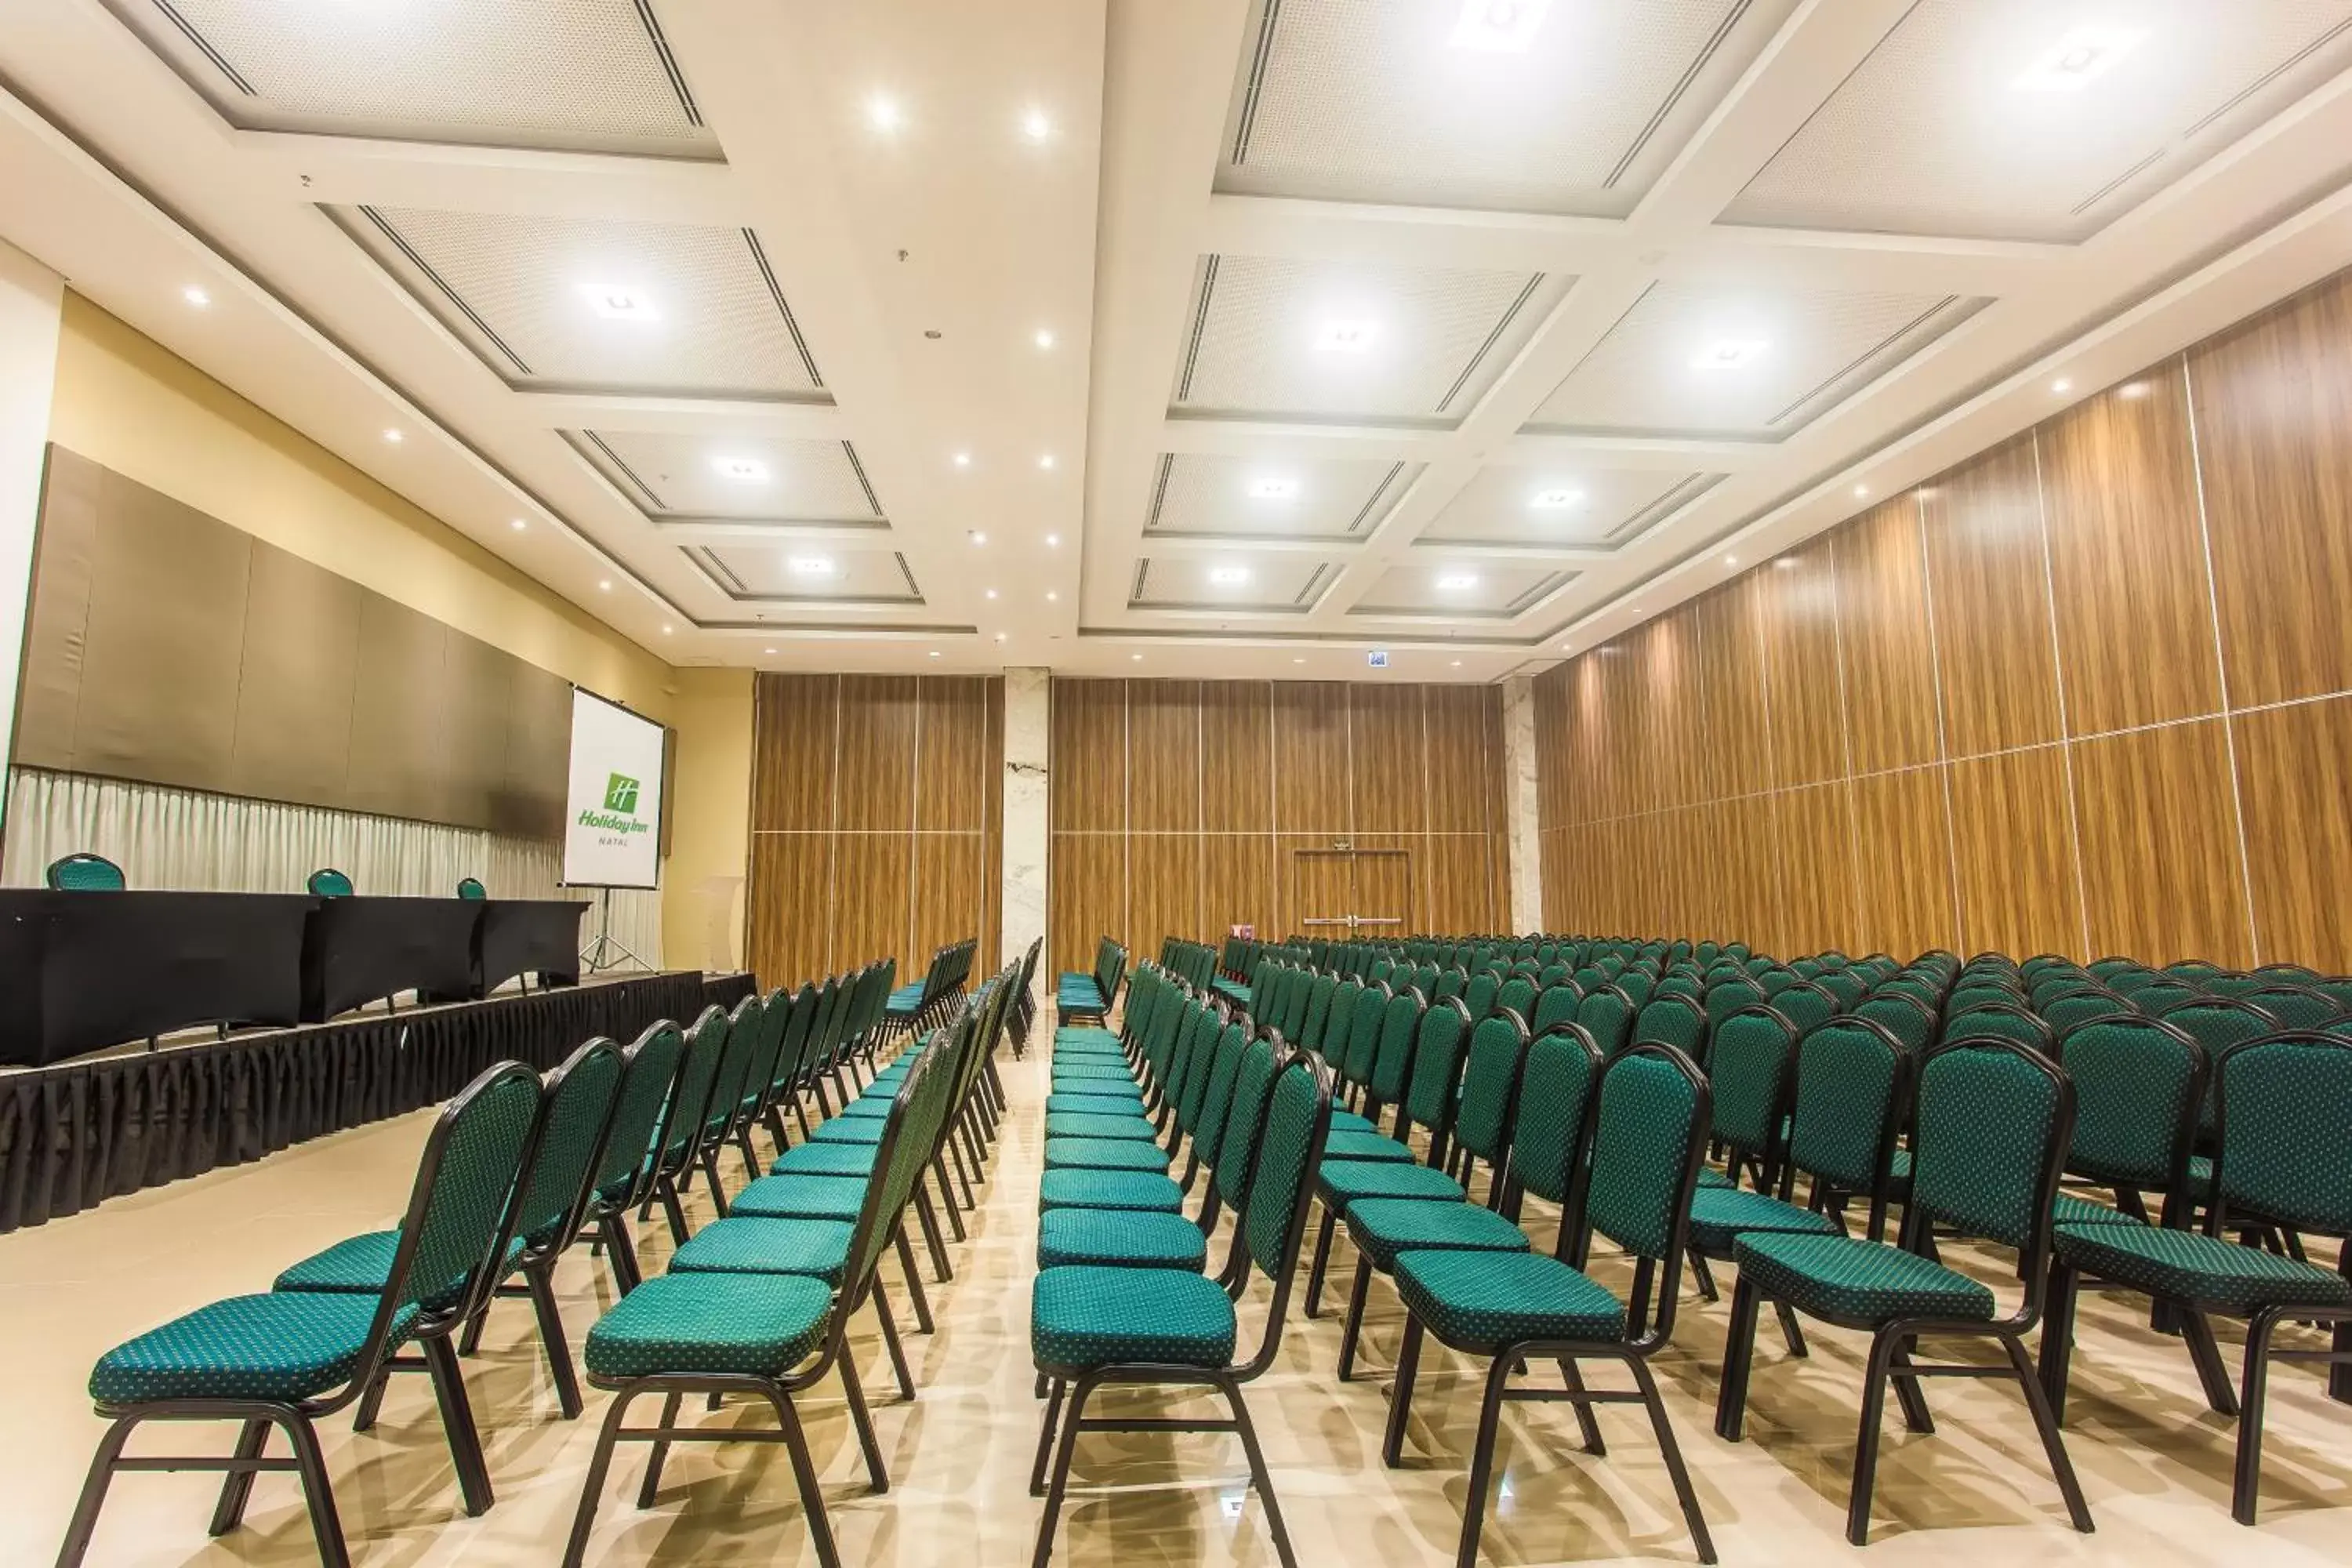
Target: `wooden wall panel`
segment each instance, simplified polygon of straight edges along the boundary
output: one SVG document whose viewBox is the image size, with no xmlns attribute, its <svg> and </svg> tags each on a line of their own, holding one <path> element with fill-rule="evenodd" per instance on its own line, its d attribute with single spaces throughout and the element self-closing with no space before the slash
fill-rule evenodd
<svg viewBox="0 0 2352 1568">
<path fill-rule="evenodd" d="M 2191 957 L 2241 968 L 2253 964 L 2243 875 L 2231 800 L 2226 724 L 2219 719 L 2121 733 L 2077 744 L 2073 758 L 2089 945 L 2096 952 L 2127 954 L 2158 964 Z"/>
<path fill-rule="evenodd" d="M 751 793 L 753 830 L 830 831 L 835 824 L 835 759 L 837 754 L 839 677 L 825 675 L 761 675 L 755 688 L 755 751 Z"/>
<path fill-rule="evenodd" d="M 1500 790 L 1503 763 L 1501 690 L 1497 687 L 1433 686 L 1423 689 L 1427 742 L 1427 830 L 1433 833 L 1504 833 L 1507 826 L 1493 806 Z"/>
<path fill-rule="evenodd" d="M 1837 543 L 1838 600 L 1846 724 L 1853 773 L 1864 774 L 1933 762 L 1940 753 L 1936 671 L 1927 599 L 1924 545 L 1917 498 L 1907 493 L 1875 508 L 1840 531 Z"/>
<path fill-rule="evenodd" d="M 841 678 L 840 758 L 845 779 L 854 775 L 858 787 L 841 789 L 837 803 L 837 823 L 845 831 L 896 831 L 912 826 L 915 755 L 920 708 L 916 677 L 845 676 Z"/>
<path fill-rule="evenodd" d="M 1003 952 L 1003 841 L 1004 684 L 1001 679 L 987 681 L 987 709 L 982 765 L 988 779 L 984 788 L 985 837 L 982 886 L 980 889 L 981 933 L 980 955 L 991 972 L 1020 955 Z"/>
<path fill-rule="evenodd" d="M 831 864 L 835 840 L 830 834 L 756 833 L 752 836 L 748 895 L 749 929 L 748 950 L 757 973 L 769 988 L 824 976 L 832 972 Z"/>
<path fill-rule="evenodd" d="M 1433 772 L 1423 717 L 1423 689 L 1417 686 L 1387 686 L 1358 683 L 1346 688 L 1349 724 L 1350 789 L 1349 825 L 1355 834 L 1427 831 L 1427 796 Z"/>
<path fill-rule="evenodd" d="M 2352 618 L 2344 614 L 2352 576 L 2352 273 L 2341 274 L 2188 356 L 2231 701 L 2242 708 L 2352 689 Z"/>
<path fill-rule="evenodd" d="M 919 830 L 980 831 L 984 825 L 987 793 L 1001 790 L 1001 757 L 992 763 L 988 743 L 990 680 L 977 678 L 946 679 L 925 678 L 920 684 L 919 729 L 915 744 L 917 793 L 914 821 Z"/>
<path fill-rule="evenodd" d="M 2053 742 L 2062 735 L 2034 441 L 2029 435 L 1940 478 L 1922 491 L 1948 743 L 1957 756 Z"/>
<path fill-rule="evenodd" d="M 1841 708 L 1834 539 L 1825 536 L 1780 557 L 1762 581 L 1759 622 L 1768 684 L 1775 784 L 1785 787 L 1818 783 L 1844 775 L 1846 749 Z"/>
<path fill-rule="evenodd" d="M 1351 830 L 1349 715 L 1345 682 L 1285 682 L 1273 689 L 1276 826 L 1282 831 L 1345 837 Z"/>
<path fill-rule="evenodd" d="M 1794 954 L 1840 947 L 1856 927 L 1854 829 L 1850 784 L 1841 779 L 1822 785 L 1788 791 L 1774 797 L 1781 856 L 1782 929 L 1778 950 Z"/>
<path fill-rule="evenodd" d="M 914 892 L 913 835 L 906 833 L 845 833 L 836 837 L 830 963 L 835 969 L 846 969 L 880 956 L 896 956 L 910 978 L 929 960 L 929 951 L 916 952 L 912 936 Z"/>
<path fill-rule="evenodd" d="M 1126 682 L 1116 680 L 1055 680 L 1051 683 L 1052 719 L 1049 787 L 1053 831 L 1124 831 L 1128 824 Z"/>
<path fill-rule="evenodd" d="M 1190 834 L 1136 835 L 1127 839 L 1129 885 L 1127 946 L 1136 958 L 1158 958 L 1163 940 L 1171 935 L 1198 940 L 1209 932 L 1202 913 L 1202 855 L 1200 836 Z"/>
<path fill-rule="evenodd" d="M 2062 747 L 2043 747 L 1957 762 L 1951 767 L 1952 811 L 1964 951 L 1998 951 L 2020 958 L 2046 952 L 2079 953 L 2084 948 L 2078 869 L 2069 817 L 2065 756 Z"/>
<path fill-rule="evenodd" d="M 1202 825 L 1202 771 L 1201 682 L 1143 680 L 1127 682 L 1129 774 L 1129 826 L 1137 832 L 1198 832 Z"/>
<path fill-rule="evenodd" d="M 1202 764 L 1203 830 L 1211 832 L 1272 832 L 1274 826 L 1272 685 L 1266 681 L 1202 682 Z"/>
<path fill-rule="evenodd" d="M 1099 936 L 1122 937 L 1128 929 L 1127 842 L 1125 836 L 1102 834 L 1053 834 L 1049 855 L 1048 952 L 1053 972 L 1091 969 Z"/>
<path fill-rule="evenodd" d="M 1700 711 L 1706 757 L 1702 766 L 1703 798 L 1716 800 L 1769 790 L 1774 778 L 1772 737 L 1759 623 L 1766 574 L 1751 572 L 1722 590 L 1698 600 Z"/>
<path fill-rule="evenodd" d="M 2220 710 L 2219 676 L 2184 378 L 2177 362 L 2090 399 L 2047 426 L 2040 445 L 2058 638 L 2071 731 L 2094 734 Z"/>
<path fill-rule="evenodd" d="M 1269 835 L 1207 834 L 1202 837 L 1202 941 L 1217 939 L 1234 925 L 1252 926 L 1266 939 L 1276 934 L 1278 905 L 1273 837 Z"/>
<path fill-rule="evenodd" d="M 2352 699 L 2334 699 L 2239 715 L 2232 721 L 2256 926 L 2262 953 L 2302 963 L 2333 974 L 2352 972 Z"/>
<path fill-rule="evenodd" d="M 1945 777 L 1941 767 L 1919 767 L 1864 776 L 1854 780 L 1856 922 L 1852 939 L 1854 955 L 1881 951 L 1907 959 L 1927 949 L 1955 949 L 1961 940 L 1955 910 Z"/>
<path fill-rule="evenodd" d="M 979 920 L 988 900 L 983 898 L 984 839 L 979 833 L 920 833 L 914 837 L 913 919 L 911 944 L 901 957 L 901 970 L 914 964 L 928 964 L 930 955 L 944 944 L 980 934 Z M 901 979 L 920 978 L 910 973 Z"/>
</svg>

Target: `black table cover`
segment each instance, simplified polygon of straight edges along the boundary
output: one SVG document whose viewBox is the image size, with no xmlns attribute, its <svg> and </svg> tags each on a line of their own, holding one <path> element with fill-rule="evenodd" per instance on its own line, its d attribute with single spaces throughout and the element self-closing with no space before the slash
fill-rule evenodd
<svg viewBox="0 0 2352 1568">
<path fill-rule="evenodd" d="M 310 917 L 301 971 L 302 1022 L 322 1022 L 346 1010 L 412 989 L 433 994 L 467 996 L 473 994 L 475 941 L 486 903 L 452 898 L 347 896 L 318 900 Z"/>
<path fill-rule="evenodd" d="M 307 895 L 169 891 L 102 893 L 0 889 L 0 1064 L 37 1065 L 203 1023 L 292 1024 L 301 1017 L 301 973 L 306 922 L 319 900 Z"/>
<path fill-rule="evenodd" d="M 544 984 L 576 984 L 580 967 L 580 925 L 589 906 L 585 901 L 495 900 L 482 903 L 483 916 L 478 940 L 478 962 L 474 970 L 472 995 L 486 995 L 506 981 L 525 973 L 539 975 Z"/>
</svg>

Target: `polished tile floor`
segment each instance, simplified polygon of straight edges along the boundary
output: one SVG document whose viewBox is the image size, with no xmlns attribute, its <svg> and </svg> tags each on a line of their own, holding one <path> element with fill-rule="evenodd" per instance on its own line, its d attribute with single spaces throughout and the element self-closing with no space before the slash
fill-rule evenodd
<svg viewBox="0 0 2352 1568">
<path fill-rule="evenodd" d="M 2123 1297 L 2085 1302 L 2067 1436 L 2099 1527 L 2090 1538 L 2070 1531 L 2014 1387 L 1948 1381 L 1930 1385 L 1940 1432 L 1914 1437 L 1889 1416 L 1869 1562 L 1885 1568 L 1916 1563 L 2184 1564 L 2352 1563 L 2352 1409 L 2325 1400 L 2317 1368 L 2276 1369 L 2262 1526 L 2246 1531 L 2228 1518 L 2231 1428 L 2204 1409 L 2183 1352 L 2143 1331 L 2143 1304 Z M 50 1561 L 100 1429 L 83 1392 L 90 1363 L 112 1343 L 216 1296 L 263 1289 L 278 1268 L 351 1232 L 387 1225 L 402 1203 L 427 1120 L 421 1114 L 328 1139 L 0 1239 L 0 1564 Z M 1036 1056 L 1003 1066 L 1014 1108 L 951 1284 L 931 1286 L 940 1331 L 909 1340 L 921 1395 L 898 1405 L 871 1326 L 859 1342 L 894 1486 L 871 1496 L 832 1381 L 806 1408 L 844 1563 L 984 1568 L 1027 1562 L 1037 1510 L 1025 1488 L 1038 1417 L 1025 1340 L 1045 1068 Z M 438 1422 L 423 1379 L 398 1379 L 376 1431 L 358 1436 L 339 1418 L 323 1434 L 340 1504 L 360 1568 L 556 1563 L 604 1401 L 592 1390 L 585 1419 L 561 1421 L 520 1302 L 500 1304 L 468 1377 L 499 1499 L 478 1521 L 462 1515 Z M 1249 1394 L 1303 1567 L 1452 1563 L 1477 1386 L 1438 1348 L 1426 1357 L 1405 1469 L 1384 1469 L 1377 1454 L 1385 1405 L 1376 1382 L 1336 1383 L 1337 1321 L 1289 1323 L 1276 1366 Z M 1790 1363 L 1765 1325 L 1745 1444 L 1714 1437 L 1710 1412 L 1727 1308 L 1689 1298 L 1659 1373 L 1724 1563 L 1769 1565 L 1859 1558 L 1842 1538 L 1862 1340 L 1816 1328 L 1811 1362 Z M 1563 1406 L 1522 1405 L 1507 1415 L 1502 1496 L 1485 1541 L 1495 1564 L 1693 1561 L 1666 1479 L 1637 1411 L 1604 1410 L 1607 1459 L 1582 1455 Z M 1109 1564 L 1272 1563 L 1275 1559 L 1231 1437 L 1152 1435 L 1086 1439 L 1055 1561 Z M 770 1445 L 682 1450 L 653 1510 L 634 1508 L 643 1449 L 623 1450 L 604 1496 L 589 1559 L 596 1564 L 813 1563 L 784 1455 Z M 129 1475 L 116 1480 L 89 1561 L 110 1567 L 315 1562 L 293 1479 L 261 1477 L 244 1529 L 218 1542 L 203 1533 L 216 1482 L 205 1475 Z M 582 1250 L 564 1263 L 562 1279 L 574 1344 L 612 1297 L 608 1276 Z M 1376 1285 L 1364 1360 L 1385 1366 L 1402 1318 L 1392 1296 Z M 1962 1257 L 1999 1290 L 2014 1290 L 1995 1256 Z M 658 1271 L 669 1245 L 656 1226 L 642 1240 L 647 1272 Z M 1263 1320 L 1264 1285 L 1244 1309 L 1244 1344 Z M 758 1426 L 758 1413 L 733 1409 L 705 1420 Z"/>
</svg>

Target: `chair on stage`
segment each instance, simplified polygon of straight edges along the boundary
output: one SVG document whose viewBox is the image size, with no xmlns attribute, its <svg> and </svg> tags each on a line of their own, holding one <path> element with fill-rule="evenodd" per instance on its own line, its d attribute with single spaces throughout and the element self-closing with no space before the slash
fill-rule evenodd
<svg viewBox="0 0 2352 1568">
<path fill-rule="evenodd" d="M 308 879 L 308 891 L 313 896 L 322 898 L 346 898 L 354 895 L 354 887 L 348 875 L 334 868 L 322 868 L 312 872 Z"/>
<path fill-rule="evenodd" d="M 488 896 L 485 885 L 477 878 L 467 876 L 457 884 L 456 896 L 462 900 L 472 901 L 485 901 Z"/>
<path fill-rule="evenodd" d="M 46 869 L 45 879 L 47 888 L 54 890 L 89 891 L 123 891 L 128 885 L 123 872 L 115 862 L 91 852 L 78 852 L 51 862 Z"/>
</svg>

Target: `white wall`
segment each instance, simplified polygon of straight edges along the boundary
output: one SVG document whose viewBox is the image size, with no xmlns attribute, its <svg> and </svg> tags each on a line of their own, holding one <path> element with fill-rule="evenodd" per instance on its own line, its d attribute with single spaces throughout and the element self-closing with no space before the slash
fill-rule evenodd
<svg viewBox="0 0 2352 1568">
<path fill-rule="evenodd" d="M 61 279 L 5 243 L 0 243 L 0 690 L 7 699 L 0 708 L 0 759 L 7 756 L 12 743 L 16 693 L 28 605 L 42 468 L 49 427 L 64 291 Z"/>
</svg>

